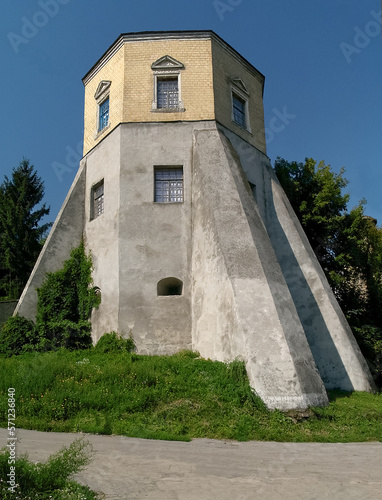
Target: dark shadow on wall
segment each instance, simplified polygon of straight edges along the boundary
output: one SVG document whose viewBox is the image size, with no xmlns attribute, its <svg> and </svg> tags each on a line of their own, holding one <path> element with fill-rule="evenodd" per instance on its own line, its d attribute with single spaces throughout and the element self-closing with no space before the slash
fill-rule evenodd
<svg viewBox="0 0 382 500">
<path fill-rule="evenodd" d="M 322 314 L 308 282 L 297 260 L 282 226 L 278 218 L 275 206 L 270 176 L 265 187 L 268 194 L 267 215 L 268 221 L 267 230 L 282 271 L 296 307 L 301 322 L 313 356 L 322 379 L 327 389 L 339 389 L 352 392 L 354 388 Z M 326 293 L 324 287 L 321 292 Z"/>
<path fill-rule="evenodd" d="M 354 388 L 313 294 L 296 258 L 285 233 L 278 219 L 274 203 L 270 176 L 264 188 L 266 193 L 268 218 L 271 223 L 266 224 L 268 235 L 295 305 L 313 357 L 320 375 L 326 388 L 331 389 L 337 388 L 351 392 Z M 228 147 L 233 158 L 231 165 L 233 175 L 261 262 L 270 261 L 266 252 L 266 246 L 256 243 L 257 231 L 256 226 L 252 219 L 257 212 L 256 203 L 253 197 L 244 171 L 237 153 L 227 137 Z M 309 393 L 314 390 L 306 375 L 309 371 L 308 362 L 300 353 L 299 338 L 290 334 L 285 336 L 290 351 L 295 362 L 296 369 L 303 392 Z M 288 320 L 286 316 L 288 312 L 285 306 L 285 297 L 280 296 L 280 290 L 273 278 L 273 270 L 263 267 L 265 275 L 277 309 L 281 323 L 285 329 L 285 325 Z"/>
</svg>

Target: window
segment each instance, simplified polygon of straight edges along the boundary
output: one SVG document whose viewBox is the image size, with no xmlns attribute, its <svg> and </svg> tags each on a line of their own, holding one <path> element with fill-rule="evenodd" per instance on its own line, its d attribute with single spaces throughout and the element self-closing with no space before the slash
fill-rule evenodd
<svg viewBox="0 0 382 500">
<path fill-rule="evenodd" d="M 152 102 L 152 112 L 181 112 L 185 111 L 181 96 L 181 71 L 185 69 L 185 66 L 180 62 L 168 55 L 166 55 L 152 63 L 151 68 L 153 70 L 154 98 Z"/>
<path fill-rule="evenodd" d="M 154 201 L 161 203 L 170 203 L 183 202 L 183 167 L 155 167 L 154 171 L 155 183 Z"/>
<path fill-rule="evenodd" d="M 104 213 L 104 182 L 103 180 L 97 184 L 92 188 L 91 193 L 91 219 L 95 219 Z"/>
<path fill-rule="evenodd" d="M 232 114 L 231 118 L 234 123 L 243 129 L 250 133 L 251 133 L 250 121 L 249 112 L 249 100 L 250 94 L 243 80 L 239 77 L 229 78 L 231 86 Z"/>
<path fill-rule="evenodd" d="M 157 109 L 170 108 L 178 108 L 179 106 L 178 76 L 173 77 L 157 77 Z"/>
<path fill-rule="evenodd" d="M 246 101 L 234 93 L 232 94 L 233 112 L 233 118 L 236 123 L 240 126 L 244 128 L 246 128 Z"/>
<path fill-rule="evenodd" d="M 99 82 L 96 92 L 94 96 L 97 106 L 96 129 L 94 138 L 97 139 L 99 133 L 103 130 L 110 125 L 109 108 L 109 99 L 111 84 L 112 82 L 107 80 L 103 80 Z"/>
<path fill-rule="evenodd" d="M 157 283 L 157 296 L 178 296 L 182 295 L 183 287 L 183 282 L 179 279 L 172 277 L 168 277 L 170 278 L 165 278 L 161 280 Z"/>
<path fill-rule="evenodd" d="M 108 98 L 102 102 L 99 106 L 99 131 L 100 131 L 106 127 L 109 123 L 109 98 Z"/>
</svg>

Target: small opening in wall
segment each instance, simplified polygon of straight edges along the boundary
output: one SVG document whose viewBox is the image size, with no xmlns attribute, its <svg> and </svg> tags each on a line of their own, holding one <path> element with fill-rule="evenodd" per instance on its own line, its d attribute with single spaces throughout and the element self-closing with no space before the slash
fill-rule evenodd
<svg viewBox="0 0 382 500">
<path fill-rule="evenodd" d="M 183 282 L 176 278 L 172 277 L 168 277 L 163 279 L 158 282 L 157 287 L 157 296 L 178 296 L 182 295 L 183 287 Z"/>
<path fill-rule="evenodd" d="M 101 290 L 98 286 L 94 286 L 92 289 L 93 292 L 95 297 L 97 298 L 97 301 L 98 307 L 101 303 L 101 298 L 102 298 L 101 294 Z"/>
<path fill-rule="evenodd" d="M 248 181 L 254 198 L 255 200 L 256 202 L 257 200 L 256 185 L 249 181 Z"/>
</svg>

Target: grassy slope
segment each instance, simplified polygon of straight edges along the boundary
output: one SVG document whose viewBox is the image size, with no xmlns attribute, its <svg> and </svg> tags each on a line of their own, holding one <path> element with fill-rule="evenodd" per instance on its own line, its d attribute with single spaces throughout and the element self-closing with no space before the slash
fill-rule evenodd
<svg viewBox="0 0 382 500">
<path fill-rule="evenodd" d="M 98 354 L 93 350 L 70 352 L 62 350 L 43 354 L 31 354 L 0 360 L 0 426 L 6 427 L 7 391 L 10 386 L 16 389 L 16 427 L 50 431 L 82 432 L 113 434 L 150 438 L 187 440 L 197 437 L 243 440 L 307 441 L 338 442 L 382 440 L 382 394 L 352 393 L 330 392 L 331 402 L 328 408 L 311 410 L 303 415 L 291 412 L 287 414 L 277 411 L 269 411 L 250 389 L 243 364 L 239 362 L 227 364 L 197 358 L 191 353 L 182 353 L 172 356 L 142 356 L 128 353 Z"/>
</svg>

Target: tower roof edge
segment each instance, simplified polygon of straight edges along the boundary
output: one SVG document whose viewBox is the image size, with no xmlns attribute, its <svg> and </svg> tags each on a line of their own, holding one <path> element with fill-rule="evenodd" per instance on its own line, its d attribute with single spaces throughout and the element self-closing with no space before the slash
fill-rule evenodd
<svg viewBox="0 0 382 500">
<path fill-rule="evenodd" d="M 249 70 L 255 73 L 262 78 L 264 84 L 265 76 L 246 59 L 235 49 L 212 30 L 185 30 L 181 31 L 150 31 L 123 33 L 119 35 L 117 39 L 112 44 L 90 69 L 81 80 L 85 86 L 93 77 L 106 63 L 125 43 L 141 41 L 170 40 L 180 40 L 210 39 L 220 44 L 236 58 L 240 60 Z"/>
</svg>

